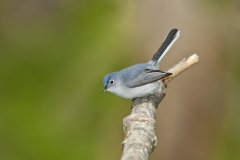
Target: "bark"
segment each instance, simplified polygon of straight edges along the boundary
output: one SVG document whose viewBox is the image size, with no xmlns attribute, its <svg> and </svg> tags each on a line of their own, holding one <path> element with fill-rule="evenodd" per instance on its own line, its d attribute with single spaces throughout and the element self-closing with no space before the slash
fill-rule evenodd
<svg viewBox="0 0 240 160">
<path fill-rule="evenodd" d="M 147 160 L 151 152 L 153 151 L 157 144 L 157 139 L 155 131 L 156 121 L 156 110 L 158 105 L 162 100 L 165 96 L 165 88 L 168 83 L 176 76 L 191 66 L 199 61 L 198 54 L 194 54 L 186 59 L 184 59 L 167 71 L 173 74 L 162 81 L 159 82 L 161 87 L 160 86 L 159 92 L 154 95 L 152 95 L 140 98 L 133 99 L 131 114 L 124 118 L 123 123 L 124 131 L 126 135 L 123 144 L 123 150 L 121 160 Z"/>
</svg>

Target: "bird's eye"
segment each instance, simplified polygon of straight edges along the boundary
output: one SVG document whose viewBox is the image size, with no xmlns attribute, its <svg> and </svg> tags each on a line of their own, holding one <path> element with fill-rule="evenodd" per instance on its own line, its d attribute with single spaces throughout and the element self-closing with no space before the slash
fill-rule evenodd
<svg viewBox="0 0 240 160">
<path fill-rule="evenodd" d="M 110 80 L 109 83 L 112 84 L 115 82 L 112 80 Z"/>
</svg>

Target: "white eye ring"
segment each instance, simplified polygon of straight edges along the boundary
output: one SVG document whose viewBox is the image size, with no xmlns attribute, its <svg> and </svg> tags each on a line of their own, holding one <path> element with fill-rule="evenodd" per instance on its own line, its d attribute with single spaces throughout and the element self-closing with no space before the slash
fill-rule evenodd
<svg viewBox="0 0 240 160">
<path fill-rule="evenodd" d="M 109 83 L 112 84 L 114 83 L 114 80 L 110 80 Z"/>
</svg>

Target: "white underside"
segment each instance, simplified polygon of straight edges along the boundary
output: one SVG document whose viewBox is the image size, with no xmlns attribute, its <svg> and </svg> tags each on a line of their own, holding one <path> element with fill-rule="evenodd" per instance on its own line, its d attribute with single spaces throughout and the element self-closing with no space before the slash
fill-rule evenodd
<svg viewBox="0 0 240 160">
<path fill-rule="evenodd" d="M 123 87 L 119 87 L 112 89 L 114 88 L 107 90 L 110 92 L 116 94 L 116 95 L 127 99 L 131 99 L 139 97 L 142 97 L 156 93 L 159 90 L 160 84 L 158 80 L 157 82 L 151 83 L 142 86 L 131 88 Z"/>
</svg>

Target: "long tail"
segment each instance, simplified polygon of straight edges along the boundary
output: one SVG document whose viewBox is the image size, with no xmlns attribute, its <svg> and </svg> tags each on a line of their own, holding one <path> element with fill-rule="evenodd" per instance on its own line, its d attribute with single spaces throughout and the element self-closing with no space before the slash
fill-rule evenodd
<svg viewBox="0 0 240 160">
<path fill-rule="evenodd" d="M 167 36 L 160 47 L 155 54 L 150 62 L 151 63 L 155 65 L 158 64 L 168 51 L 174 43 L 178 38 L 180 35 L 180 31 L 177 29 L 172 29 L 168 34 Z"/>
</svg>

